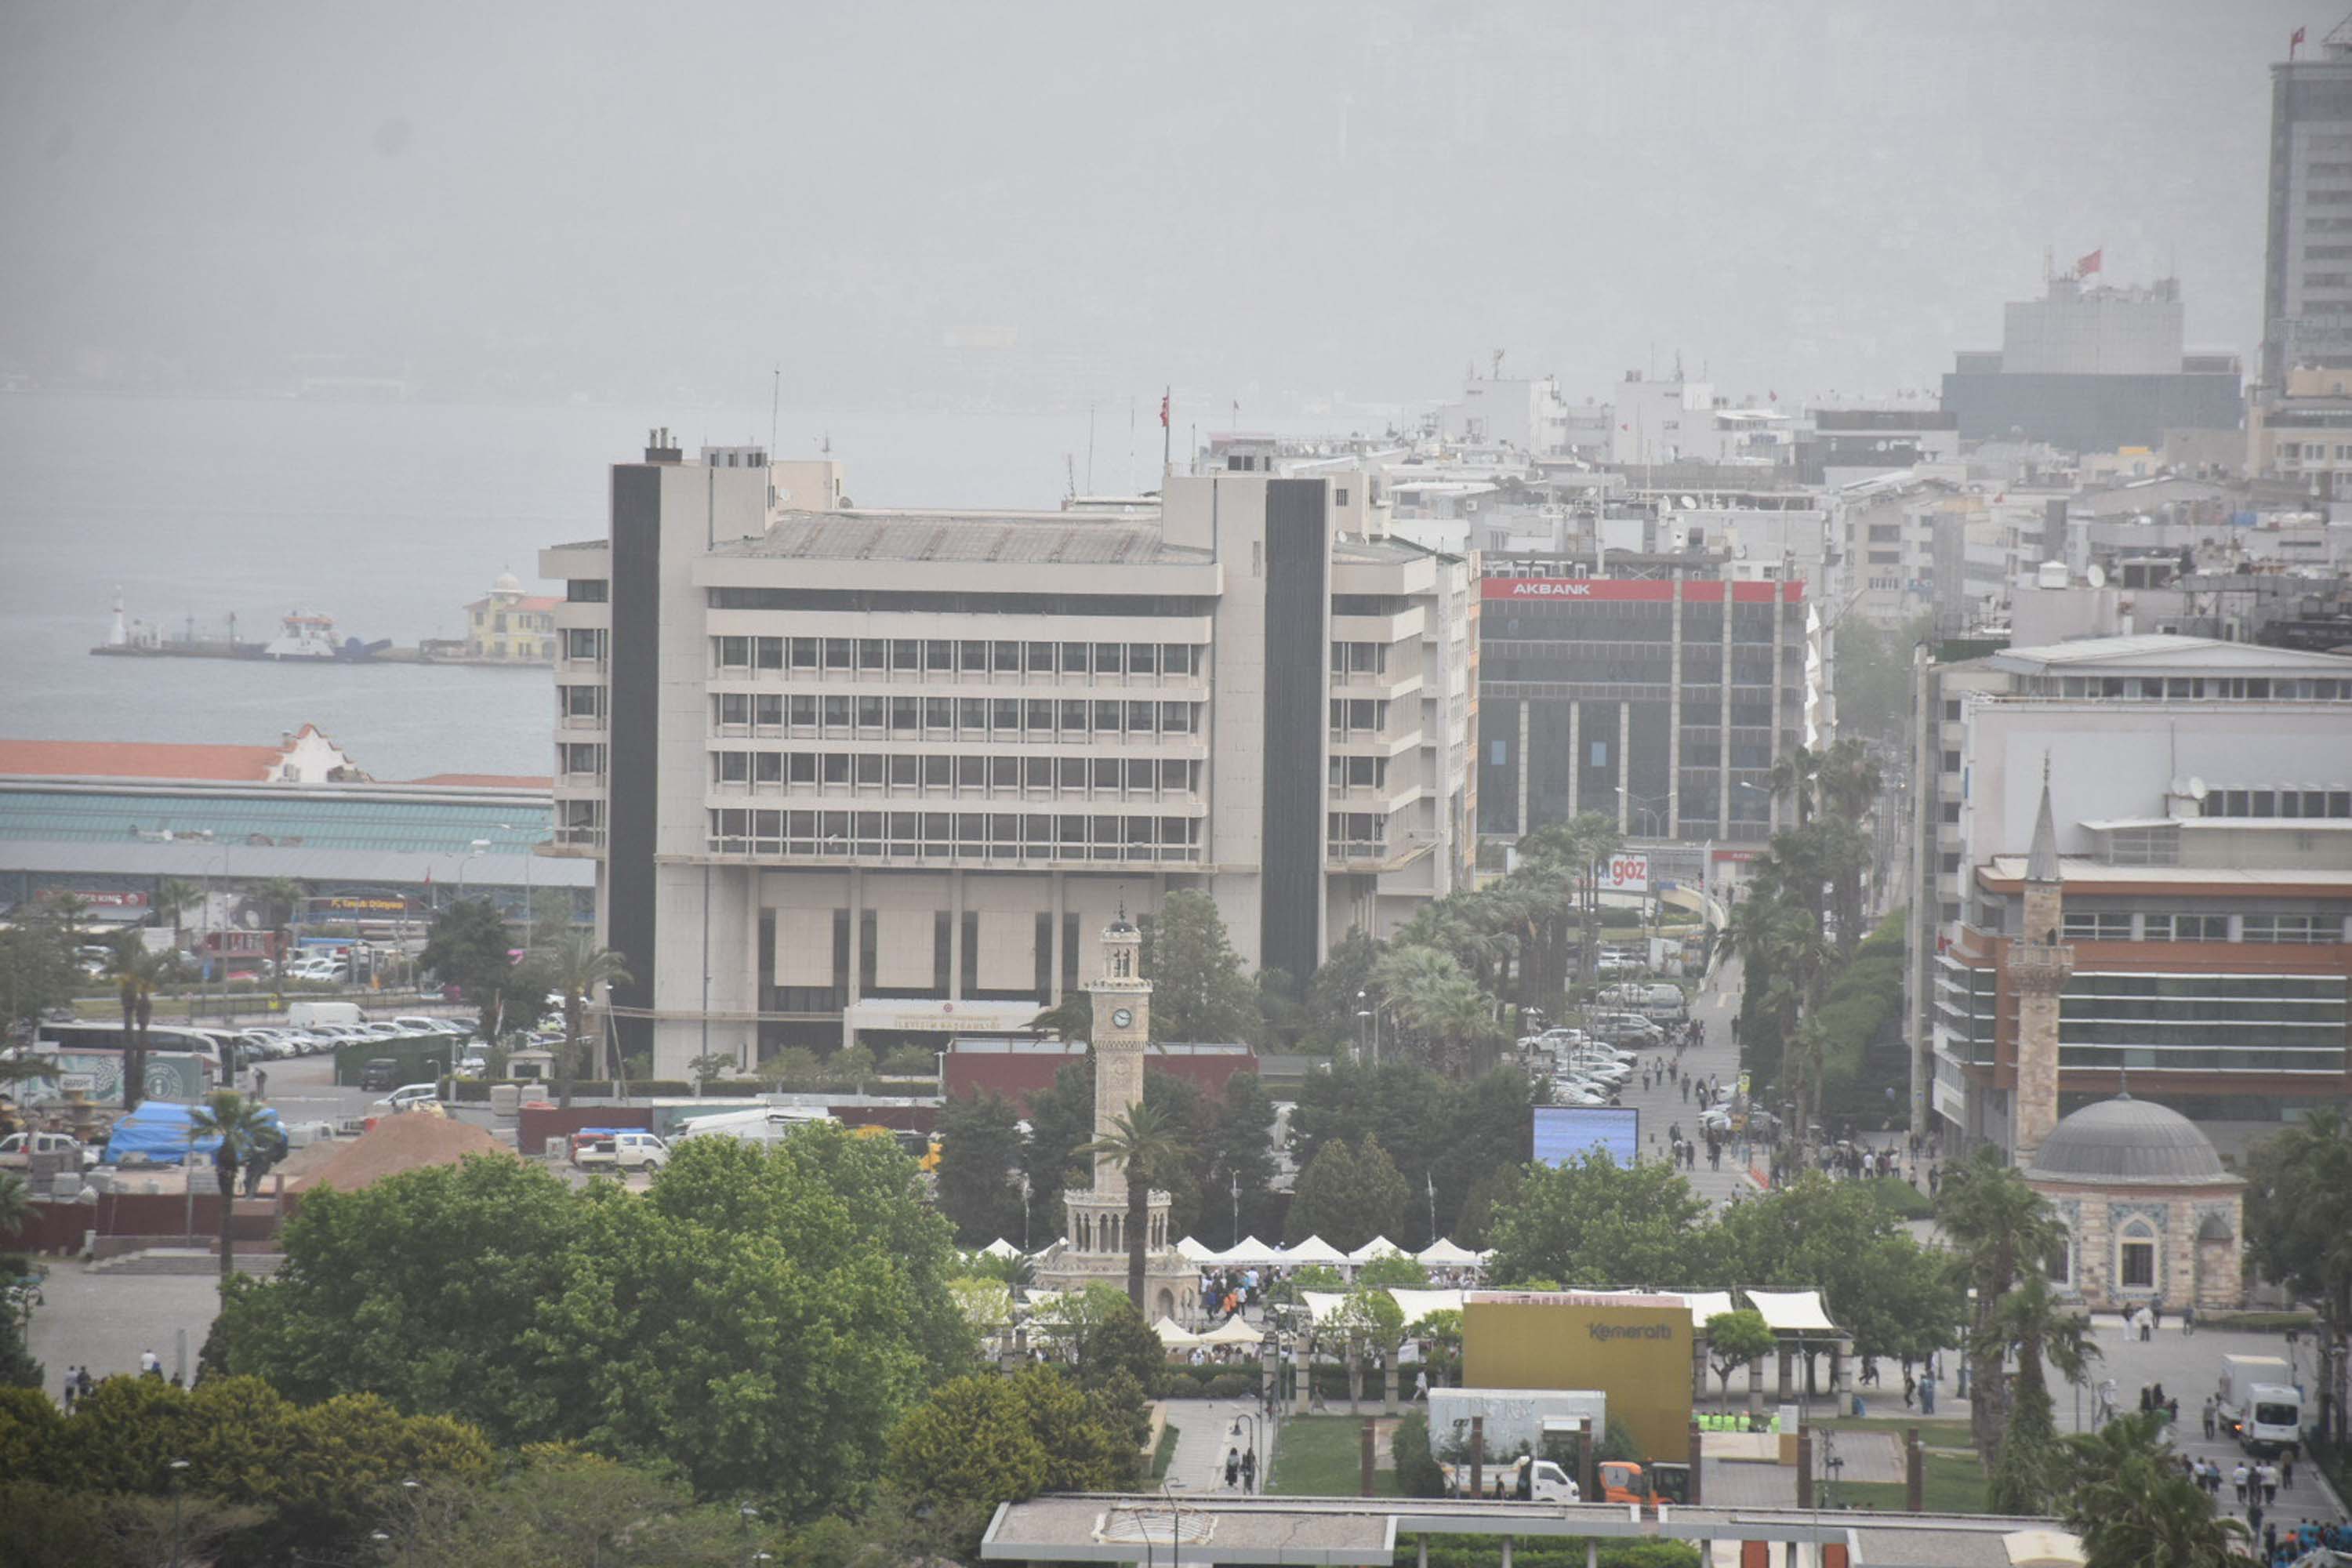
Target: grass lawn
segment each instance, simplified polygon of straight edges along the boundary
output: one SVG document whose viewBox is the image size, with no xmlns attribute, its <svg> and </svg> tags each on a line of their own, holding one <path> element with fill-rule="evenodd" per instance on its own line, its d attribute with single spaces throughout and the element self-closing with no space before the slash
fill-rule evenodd
<svg viewBox="0 0 2352 1568">
<path fill-rule="evenodd" d="M 1346 1416 L 1294 1416 L 1284 1421 L 1278 1432 L 1265 1491 L 1277 1496 L 1357 1496 L 1360 1488 L 1360 1418 Z M 1392 1468 L 1375 1470 L 1375 1495 L 1397 1496 L 1397 1480 Z"/>
<path fill-rule="evenodd" d="M 1986 1512 L 1986 1478 L 1973 1455 L 1958 1456 L 1930 1453 L 1924 1456 L 1923 1509 L 1929 1513 L 1980 1514 Z M 1900 1483 L 1840 1482 L 1834 1491 L 1840 1506 L 1864 1506 L 1885 1511 L 1900 1511 L 1906 1508 L 1906 1488 Z"/>
</svg>

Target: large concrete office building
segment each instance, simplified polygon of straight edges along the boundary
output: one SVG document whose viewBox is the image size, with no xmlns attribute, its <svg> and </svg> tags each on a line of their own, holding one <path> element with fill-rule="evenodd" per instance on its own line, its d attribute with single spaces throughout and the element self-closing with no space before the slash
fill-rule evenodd
<svg viewBox="0 0 2352 1568">
<path fill-rule="evenodd" d="M 1612 816 L 1630 837 L 1687 842 L 1761 842 L 1775 826 L 1777 808 L 1768 782 L 1775 760 L 1804 739 L 1808 704 L 1818 698 L 1809 662 L 1806 588 L 1801 581 L 1726 581 L 1714 566 L 1652 556 L 1643 576 L 1536 575 L 1529 563 L 1490 562 L 1481 583 L 1480 831 L 1509 837 L 1591 811 Z"/>
<path fill-rule="evenodd" d="M 643 459 L 613 468 L 610 536 L 543 552 L 544 574 L 570 584 L 558 682 L 557 852 L 598 858 L 600 928 L 637 978 L 613 997 L 623 1037 L 671 1076 L 707 1050 L 746 1058 L 785 1043 L 1004 1032 L 1096 978 L 1097 933 L 1121 911 L 1147 921 L 1170 888 L 1207 889 L 1245 961 L 1305 976 L 1350 927 L 1385 932 L 1466 875 L 1475 805 L 1466 775 L 1475 721 L 1474 584 L 1467 564 L 1386 535 L 1384 498 L 1360 469 L 1290 479 L 1257 466 L 1169 478 L 1166 504 L 1042 514 L 835 510 L 796 502 L 827 484 L 752 451 L 686 456 L 659 434 Z"/>
<path fill-rule="evenodd" d="M 2314 58 L 2273 64 L 2266 234 L 2262 383 L 2268 390 L 2284 387 L 2287 372 L 2296 366 L 2352 367 L 2352 41 L 2341 27 L 2323 40 Z"/>
<path fill-rule="evenodd" d="M 1914 1110 L 1964 1138 L 2015 1146 L 2019 1006 L 2032 977 L 2014 961 L 2021 944 L 2052 946 L 2050 931 L 2025 929 L 2022 878 L 2046 766 L 2063 900 L 2057 942 L 2073 950 L 2058 1001 L 2058 1115 L 2124 1089 L 2190 1116 L 2226 1149 L 2303 1110 L 2340 1101 L 2347 1090 L 2347 983 L 2352 965 L 2352 658 L 2180 636 L 2140 635 L 2000 650 L 1960 646 L 1918 671 L 1913 886 L 1913 960 Z"/>
<path fill-rule="evenodd" d="M 2160 447 L 2173 430 L 2238 430 L 2243 423 L 2242 366 L 2235 353 L 2184 352 L 2184 310 L 2176 279 L 2138 287 L 2095 286 L 2069 274 L 2049 279 L 2043 300 L 2008 303 L 2000 350 L 1962 352 L 1942 383 L 1942 407 L 1956 417 L 1962 440 L 2002 440 L 2016 434 L 2073 452 L 2113 451 L 2126 446 Z"/>
</svg>

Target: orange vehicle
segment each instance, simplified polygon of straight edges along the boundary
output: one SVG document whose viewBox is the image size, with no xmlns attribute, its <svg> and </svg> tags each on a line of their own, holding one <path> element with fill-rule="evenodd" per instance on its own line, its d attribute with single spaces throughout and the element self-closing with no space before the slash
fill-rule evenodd
<svg viewBox="0 0 2352 1568">
<path fill-rule="evenodd" d="M 1649 1500 L 1648 1485 L 1641 1465 L 1626 1461 L 1605 1461 L 1597 1466 L 1597 1476 L 1603 1500 L 1617 1503 L 1643 1503 Z"/>
</svg>

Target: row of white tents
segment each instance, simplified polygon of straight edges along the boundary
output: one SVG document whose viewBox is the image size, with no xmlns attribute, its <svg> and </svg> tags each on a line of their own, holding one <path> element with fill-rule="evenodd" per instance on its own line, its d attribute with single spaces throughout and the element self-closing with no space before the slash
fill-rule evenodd
<svg viewBox="0 0 2352 1568">
<path fill-rule="evenodd" d="M 1779 1291 L 1746 1290 L 1739 1292 L 1776 1333 L 1836 1337 L 1842 1332 L 1828 1316 L 1817 1290 Z M 1163 1343 L 1172 1349 L 1259 1344 L 1265 1333 L 1236 1317 L 1206 1331 L 1195 1333 L 1163 1317 L 1154 1327 Z M 1397 1288 L 1388 1290 L 1408 1329 L 1439 1311 L 1461 1311 L 1468 1291 Z M 1710 1318 L 1737 1310 L 1730 1291 L 1677 1292 L 1642 1292 L 1648 1298 L 1663 1296 L 1678 1300 L 1691 1314 L 1695 1331 L 1702 1335 Z M 1313 1321 L 1320 1325 L 1349 1300 L 1339 1293 L 1307 1291 L 1302 1297 Z M 1568 1291 L 1567 1296 L 1606 1301 L 1623 1300 L 1622 1293 L 1603 1291 Z"/>
<path fill-rule="evenodd" d="M 1201 1268 L 1295 1268 L 1318 1266 L 1349 1269 L 1387 1257 L 1411 1258 L 1426 1268 L 1461 1269 L 1481 1268 L 1494 1254 L 1463 1247 L 1444 1237 L 1414 1254 L 1381 1236 L 1350 1252 L 1344 1252 L 1315 1236 L 1291 1247 L 1270 1246 L 1251 1236 L 1230 1248 L 1214 1249 L 1189 1237 L 1178 1242 L 1176 1251 L 1190 1263 Z M 981 1250 L 994 1258 L 1022 1257 L 1021 1249 L 1001 1237 Z"/>
</svg>

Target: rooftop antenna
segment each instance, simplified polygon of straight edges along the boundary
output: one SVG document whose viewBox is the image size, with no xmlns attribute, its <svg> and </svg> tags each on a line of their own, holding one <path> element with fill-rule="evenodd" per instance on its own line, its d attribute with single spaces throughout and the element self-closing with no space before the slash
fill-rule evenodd
<svg viewBox="0 0 2352 1568">
<path fill-rule="evenodd" d="M 778 361 L 772 373 L 771 436 L 767 449 L 768 456 L 772 459 L 776 450 L 781 387 L 781 364 Z"/>
</svg>

